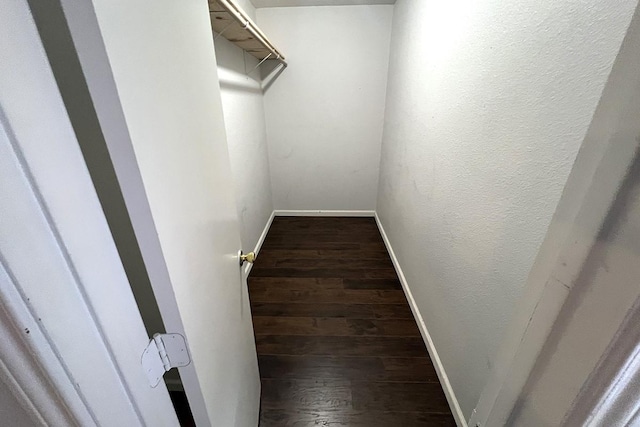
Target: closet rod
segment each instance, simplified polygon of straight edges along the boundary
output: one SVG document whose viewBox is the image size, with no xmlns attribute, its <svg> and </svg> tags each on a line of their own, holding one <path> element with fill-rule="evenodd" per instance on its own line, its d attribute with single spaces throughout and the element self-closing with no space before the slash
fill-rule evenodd
<svg viewBox="0 0 640 427">
<path fill-rule="evenodd" d="M 281 63 L 285 67 L 288 65 L 285 59 L 259 28 L 246 16 L 243 11 L 232 2 L 228 0 L 217 0 L 240 24 L 242 26 L 248 31 L 267 49 L 271 52 L 273 57 Z"/>
</svg>

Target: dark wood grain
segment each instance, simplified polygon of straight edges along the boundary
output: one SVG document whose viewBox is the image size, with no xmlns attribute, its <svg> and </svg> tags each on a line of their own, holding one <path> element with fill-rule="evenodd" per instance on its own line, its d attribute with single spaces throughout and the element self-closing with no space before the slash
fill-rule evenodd
<svg viewBox="0 0 640 427">
<path fill-rule="evenodd" d="M 256 335 L 272 335 L 276 334 L 299 335 L 344 336 L 399 336 L 403 337 L 410 336 L 416 337 L 420 335 L 415 322 L 411 319 L 393 319 L 389 320 L 336 318 L 332 317 L 293 317 L 271 316 L 253 316 L 254 330 Z"/>
<path fill-rule="evenodd" d="M 274 267 L 281 268 L 322 268 L 324 269 L 329 268 L 333 270 L 338 268 L 359 269 L 381 269 L 394 271 L 391 265 L 384 265 L 379 258 L 363 258 L 359 259 L 351 258 L 329 259 L 315 258 L 283 258 L 274 262 Z"/>
<path fill-rule="evenodd" d="M 369 259 L 389 259 L 388 253 L 384 249 L 372 250 L 329 250 L 300 249 L 296 250 L 276 249 L 272 249 L 261 253 L 261 265 L 266 266 L 277 261 L 291 259 L 321 259 L 325 260 L 340 259 L 358 259 L 362 258 Z"/>
<path fill-rule="evenodd" d="M 323 379 L 270 379 L 262 378 L 262 391 L 261 408 L 284 408 L 288 407 L 298 409 L 329 410 L 352 409 L 352 382 L 347 380 Z M 376 398 L 375 394 L 370 399 Z"/>
<path fill-rule="evenodd" d="M 312 317 L 339 317 L 365 319 L 413 319 L 412 313 L 406 304 L 372 304 L 306 303 L 270 302 L 252 302 L 252 311 L 255 316 L 276 316 L 299 317 L 303 316 Z"/>
<path fill-rule="evenodd" d="M 337 379 L 406 382 L 438 382 L 437 374 L 429 358 L 406 358 L 366 356 L 358 357 L 262 355 L 258 359 L 262 378 L 279 379 Z"/>
<path fill-rule="evenodd" d="M 299 244 L 312 245 L 316 243 L 380 243 L 380 236 L 377 236 L 371 232 L 367 233 L 351 231 L 352 232 L 340 232 L 336 233 L 326 232 L 320 232 L 312 233 L 308 232 L 289 233 L 273 234 L 269 234 L 269 242 L 265 240 L 264 244 L 267 248 L 273 245 L 293 244 L 291 245 Z"/>
<path fill-rule="evenodd" d="M 395 272 L 390 266 L 386 267 L 373 269 L 371 268 L 357 268 L 339 267 L 333 268 L 329 267 L 321 268 L 292 268 L 270 267 L 260 267 L 252 269 L 251 274 L 255 277 L 295 277 L 318 278 L 391 278 L 397 277 Z"/>
<path fill-rule="evenodd" d="M 455 427 L 456 425 L 451 415 L 447 414 L 422 412 L 397 412 L 344 410 L 338 411 L 320 411 L 280 409 L 264 409 L 261 414 L 260 427 L 309 427 L 313 426 L 336 427 Z"/>
<path fill-rule="evenodd" d="M 306 355 L 366 356 L 373 354 L 383 354 L 393 357 L 424 357 L 426 353 L 425 345 L 419 337 L 367 337 L 357 336 L 353 337 L 335 336 L 311 336 L 273 335 L 263 336 L 258 335 L 255 339 L 259 354 Z"/>
<path fill-rule="evenodd" d="M 344 289 L 343 279 L 339 278 L 309 278 L 275 277 L 258 277 L 252 276 L 251 281 L 251 291 L 254 295 L 260 293 L 265 293 L 271 290 L 298 290 L 302 291 L 317 290 L 323 291 L 330 289 Z"/>
<path fill-rule="evenodd" d="M 392 278 L 390 279 L 343 279 L 343 285 L 345 289 L 364 289 L 387 290 L 395 289 L 398 290 L 402 290 L 400 282 L 397 278 Z"/>
<path fill-rule="evenodd" d="M 438 426 L 455 426 L 454 421 L 437 376 L 375 222 L 372 218 L 277 217 L 273 223 L 249 278 L 249 290 L 262 386 L 260 427 L 353 426 L 357 427 Z"/>
<path fill-rule="evenodd" d="M 408 411 L 423 412 L 449 412 L 446 399 L 438 383 L 399 383 L 387 382 L 351 381 L 352 409 L 361 410 Z"/>
<path fill-rule="evenodd" d="M 326 290 L 309 288 L 309 290 L 287 289 L 276 287 L 271 288 L 267 288 L 252 290 L 250 294 L 252 302 L 273 302 L 296 303 L 333 303 L 356 304 L 406 304 L 406 300 L 404 294 L 401 290 L 367 290 L 333 289 L 328 286 Z"/>
<path fill-rule="evenodd" d="M 355 251 L 359 250 L 368 251 L 381 251 L 386 250 L 383 242 L 354 243 L 344 242 L 327 242 L 315 241 L 314 236 L 307 236 L 307 240 L 301 240 L 289 242 L 283 241 L 278 241 L 274 242 L 268 241 L 269 235 L 263 245 L 262 249 L 308 250 L 315 250 L 350 250 Z"/>
</svg>

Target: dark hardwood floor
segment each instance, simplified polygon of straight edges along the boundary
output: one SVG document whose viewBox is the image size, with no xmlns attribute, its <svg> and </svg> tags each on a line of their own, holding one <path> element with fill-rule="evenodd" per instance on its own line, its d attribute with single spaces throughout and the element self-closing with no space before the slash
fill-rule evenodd
<svg viewBox="0 0 640 427">
<path fill-rule="evenodd" d="M 262 384 L 261 427 L 349 426 L 376 427 L 455 426 L 450 410 L 386 249 L 373 218 L 276 217 L 249 277 L 249 290 Z"/>
</svg>

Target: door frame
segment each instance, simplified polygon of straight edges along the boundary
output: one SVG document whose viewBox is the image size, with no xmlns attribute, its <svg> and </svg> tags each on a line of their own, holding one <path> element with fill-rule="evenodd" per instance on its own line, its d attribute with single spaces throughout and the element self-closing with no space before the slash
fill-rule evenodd
<svg viewBox="0 0 640 427">
<path fill-rule="evenodd" d="M 47 2 L 28 0 L 43 40 L 47 54 L 71 119 L 82 126 L 88 137 L 79 141 L 92 175 L 99 169 L 107 171 L 104 176 L 94 178 L 94 182 L 112 187 L 101 190 L 119 194 L 117 205 L 108 208 L 127 212 L 135 236 L 130 236 L 138 245 L 167 332 L 180 334 L 187 337 L 175 298 L 172 285 L 134 151 L 133 146 L 92 1 L 58 0 Z M 199 427 L 210 427 L 211 423 L 194 364 L 179 368 L 183 387 L 188 399 L 193 418 Z M 100 168 L 91 167 L 91 161 L 100 162 Z"/>
<path fill-rule="evenodd" d="M 557 326 L 557 319 L 593 247 L 597 244 L 599 233 L 611 209 L 640 148 L 640 122 L 628 118 L 640 116 L 640 109 L 637 101 L 640 97 L 640 7 L 638 5 L 613 67 L 545 237 L 529 275 L 523 294 L 498 352 L 487 383 L 468 421 L 469 427 L 505 425 L 516 404 L 546 342 Z"/>
<path fill-rule="evenodd" d="M 37 319 L 21 291 L 19 283 L 11 277 L 5 265 L 6 261 L 0 259 L 0 315 L 0 355 L 0 384 L 8 389 L 20 405 L 22 411 L 34 421 L 39 421 L 41 425 L 72 425 L 76 420 L 91 425 L 93 420 L 66 373 L 65 368 L 56 355 L 55 344 L 41 329 Z M 23 335 L 28 329 L 31 341 L 25 341 Z"/>
<path fill-rule="evenodd" d="M 40 152 L 33 136 L 51 132 L 57 139 L 69 129 L 63 108 L 51 109 L 50 92 L 40 95 L 47 113 L 39 116 L 38 124 L 29 123 L 30 130 L 25 133 L 25 111 L 19 111 L 21 106 L 11 102 L 7 109 L 0 108 L 0 134 L 1 170 L 4 202 L 0 247 L 0 384 L 13 396 L 20 407 L 7 407 L 9 417 L 21 413 L 30 419 L 29 425 L 113 425 L 123 422 L 144 425 L 176 425 L 177 417 L 164 384 L 154 388 L 148 384 L 141 361 L 142 354 L 149 341 L 120 260 L 85 166 L 71 132 L 67 133 L 68 140 L 51 140 L 52 147 L 58 152 L 54 157 Z M 70 203 L 69 198 L 80 194 L 83 200 Z"/>
<path fill-rule="evenodd" d="M 12 2 L 0 19 L 0 32 L 11 43 L 1 45 L 0 118 L 0 157 L 3 193 L 0 250 L 0 377 L 4 389 L 13 395 L 19 406 L 8 408 L 31 418 L 29 425 L 177 425 L 177 418 L 165 386 L 150 388 L 140 359 L 149 340 L 81 152 L 58 86 L 42 44 L 42 38 L 27 0 Z"/>
</svg>

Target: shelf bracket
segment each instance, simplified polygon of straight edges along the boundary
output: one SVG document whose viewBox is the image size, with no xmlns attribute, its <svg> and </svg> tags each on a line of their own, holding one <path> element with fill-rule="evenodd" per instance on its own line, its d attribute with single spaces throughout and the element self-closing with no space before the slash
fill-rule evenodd
<svg viewBox="0 0 640 427">
<path fill-rule="evenodd" d="M 237 22 L 232 21 L 224 27 L 221 31 L 214 35 L 214 40 L 216 40 L 219 36 L 223 35 L 224 32 L 231 26 Z"/>
<path fill-rule="evenodd" d="M 247 73 L 247 77 L 248 76 L 252 73 L 257 69 L 267 60 L 272 56 L 272 53 L 269 53 L 266 57 L 261 60 L 251 71 Z"/>
</svg>

